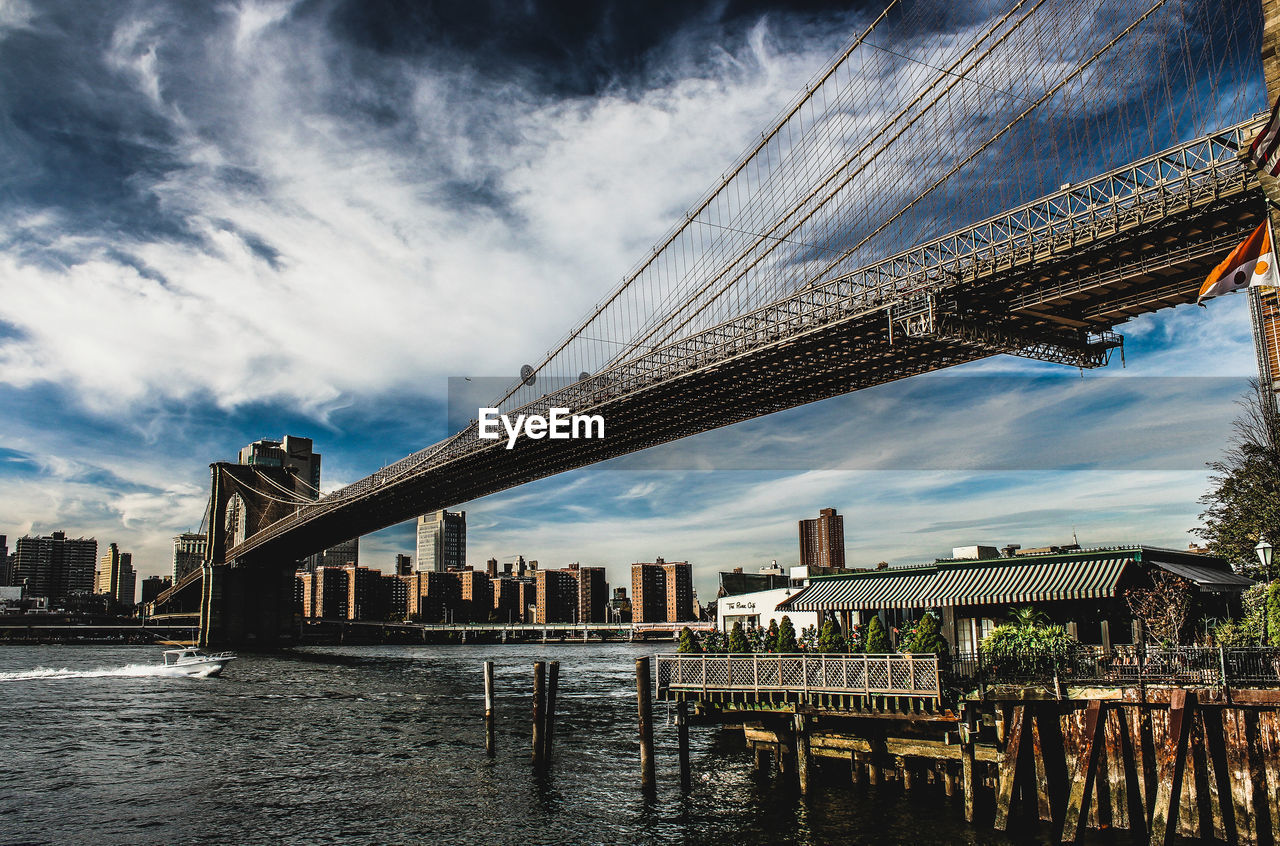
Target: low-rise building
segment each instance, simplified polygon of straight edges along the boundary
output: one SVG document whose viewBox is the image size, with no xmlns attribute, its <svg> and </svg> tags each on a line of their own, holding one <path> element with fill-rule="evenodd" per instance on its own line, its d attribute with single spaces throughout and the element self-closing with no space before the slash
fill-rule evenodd
<svg viewBox="0 0 1280 846">
<path fill-rule="evenodd" d="M 1198 615 L 1228 617 L 1238 606 L 1240 593 L 1254 582 L 1233 572 L 1225 560 L 1209 556 L 1144 546 L 1132 546 L 1034 554 L 992 555 L 996 548 L 974 548 L 973 555 L 982 557 L 941 559 L 927 565 L 894 567 L 814 578 L 807 589 L 785 600 L 784 608 L 834 617 L 845 631 L 877 614 L 891 633 L 931 610 L 941 615 L 942 633 L 956 654 L 972 654 L 990 630 L 1008 618 L 1013 607 L 1029 606 L 1043 613 L 1049 621 L 1064 625 L 1083 643 L 1109 648 L 1115 644 L 1133 643 L 1141 636 L 1125 597 L 1126 592 L 1149 584 L 1152 572 L 1164 570 L 1191 584 Z"/>
<path fill-rule="evenodd" d="M 771 622 L 781 623 L 784 616 L 789 616 L 797 633 L 802 632 L 806 627 L 819 625 L 819 614 L 812 611 L 799 611 L 778 607 L 799 592 L 795 589 L 784 587 L 750 593 L 718 598 L 716 605 L 716 626 L 723 631 L 729 631 L 735 623 L 741 623 L 744 628 L 760 627 L 768 628 Z"/>
</svg>

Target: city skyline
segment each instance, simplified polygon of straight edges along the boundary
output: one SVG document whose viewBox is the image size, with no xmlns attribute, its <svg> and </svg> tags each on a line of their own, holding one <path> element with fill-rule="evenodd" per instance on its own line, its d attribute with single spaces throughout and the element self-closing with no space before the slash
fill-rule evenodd
<svg viewBox="0 0 1280 846">
<path fill-rule="evenodd" d="M 445 436 L 448 377 L 513 375 L 544 352 L 686 209 L 867 16 L 850 4 L 730 4 L 715 11 L 662 3 L 639 16 L 487 20 L 483 10 L 399 35 L 357 13 L 289 3 L 207 11 L 143 3 L 90 21 L 68 5 L 11 3 L 0 17 L 0 36 L 11 55 L 7 109 L 17 117 L 0 142 L 26 175 L 10 189 L 0 242 L 0 531 L 12 537 L 58 531 L 116 541 L 132 552 L 139 579 L 172 571 L 172 537 L 198 528 L 208 492 L 208 462 L 233 459 L 245 443 L 286 433 L 312 439 L 325 457 L 324 490 L 345 484 Z M 1126 363 L 1090 375 L 1001 357 L 807 406 L 468 502 L 471 564 L 522 554 L 550 565 L 604 564 L 614 585 L 631 563 L 662 557 L 691 561 L 699 599 L 710 598 L 719 570 L 795 559 L 795 521 L 832 506 L 845 516 L 849 566 L 927 561 L 965 543 L 1044 545 L 1079 535 L 1085 545 L 1133 542 L 1185 547 L 1212 461 L 1255 366 L 1243 294 L 1146 316 L 1125 325 Z M 394 555 L 414 548 L 412 523 L 362 538 L 360 563 L 391 573 Z M 1260 70 L 1245 94 L 1264 109 Z M 1059 183 L 1091 174 L 1061 172 Z"/>
</svg>

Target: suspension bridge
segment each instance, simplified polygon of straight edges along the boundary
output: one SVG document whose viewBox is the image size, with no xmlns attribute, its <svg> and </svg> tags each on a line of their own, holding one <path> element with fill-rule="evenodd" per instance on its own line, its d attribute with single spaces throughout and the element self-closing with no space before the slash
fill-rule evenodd
<svg viewBox="0 0 1280 846">
<path fill-rule="evenodd" d="M 331 545 L 503 489 L 748 419 L 902 378 L 1004 354 L 1080 368 L 1104 367 L 1124 344 L 1115 327 L 1139 315 L 1192 302 L 1206 273 L 1267 215 L 1266 189 L 1240 155 L 1263 124 L 1268 100 L 1262 67 L 1277 60 L 1266 47 L 1280 18 L 1272 9 L 1202 0 L 1110 3 L 1020 0 L 960 10 L 930 2 L 893 2 L 866 23 L 690 210 L 589 313 L 490 404 L 505 414 L 548 415 L 552 407 L 605 417 L 608 437 L 588 440 L 481 440 L 476 424 L 326 496 L 305 489 L 296 478 L 232 464 L 213 464 L 206 565 L 161 597 L 160 608 L 198 605 L 204 641 L 275 643 L 289 636 L 294 562 Z"/>
</svg>

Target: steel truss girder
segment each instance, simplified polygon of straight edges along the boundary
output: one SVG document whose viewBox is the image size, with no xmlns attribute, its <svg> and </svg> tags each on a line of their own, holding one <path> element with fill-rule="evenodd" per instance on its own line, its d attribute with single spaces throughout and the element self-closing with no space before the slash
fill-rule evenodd
<svg viewBox="0 0 1280 846">
<path fill-rule="evenodd" d="M 923 338 L 962 345 L 989 355 L 1006 354 L 1088 369 L 1106 366 L 1112 350 L 1123 346 L 1123 337 L 1111 331 L 1095 332 L 1074 331 L 1055 333 L 1031 331 L 1006 321 L 996 321 L 957 313 L 955 302 L 939 303 L 934 295 L 926 295 L 890 311 L 891 338 L 919 339 Z"/>
</svg>

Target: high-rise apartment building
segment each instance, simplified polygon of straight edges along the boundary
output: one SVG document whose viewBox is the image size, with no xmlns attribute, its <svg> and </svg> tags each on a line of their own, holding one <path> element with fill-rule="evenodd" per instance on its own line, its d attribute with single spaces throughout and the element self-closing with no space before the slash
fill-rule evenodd
<svg viewBox="0 0 1280 846">
<path fill-rule="evenodd" d="M 654 563 L 637 563 L 632 565 L 632 618 L 635 623 L 663 622 L 682 622 L 696 620 L 691 567 L 688 562 L 665 562 L 660 556 Z"/>
<path fill-rule="evenodd" d="M 7 539 L 5 535 L 0 535 L 0 586 L 10 586 L 13 582 L 12 574 L 10 568 L 9 553 L 7 545 Z"/>
<path fill-rule="evenodd" d="M 413 572 L 412 563 L 412 557 L 404 554 L 397 554 L 395 558 L 395 570 L 394 575 L 399 576 L 409 575 Z"/>
<path fill-rule="evenodd" d="M 577 597 L 576 622 L 605 622 L 608 599 L 608 585 L 605 579 L 605 569 L 601 567 L 584 567 L 574 564 L 569 569 L 577 578 Z"/>
<path fill-rule="evenodd" d="M 469 568 L 448 571 L 446 575 L 457 580 L 459 586 L 457 603 L 453 607 L 448 609 L 447 619 L 451 622 L 488 622 L 493 608 L 493 600 L 489 577 L 486 573 L 475 571 Z"/>
<path fill-rule="evenodd" d="M 452 512 L 442 510 L 426 515 L 420 516 L 417 523 L 417 544 L 415 568 L 417 572 L 443 572 L 464 567 L 466 562 L 466 511 Z"/>
<path fill-rule="evenodd" d="M 132 558 L 131 553 L 121 551 L 114 541 L 102 555 L 96 575 L 95 593 L 110 596 L 113 602 L 125 608 L 132 608 L 136 601 L 136 574 L 132 566 Z"/>
<path fill-rule="evenodd" d="M 263 439 L 250 444 L 240 450 L 239 463 L 243 465 L 291 469 L 306 483 L 305 488 L 312 499 L 318 499 L 321 474 L 321 454 L 313 452 L 313 443 L 311 439 L 287 435 L 281 441 Z"/>
<path fill-rule="evenodd" d="M 97 540 L 92 538 L 68 539 L 61 530 L 47 536 L 18 538 L 12 574 L 15 583 L 25 583 L 28 597 L 47 597 L 52 605 L 63 603 L 72 594 L 89 594 L 93 593 L 97 558 Z"/>
<path fill-rule="evenodd" d="M 556 570 L 545 569 L 534 572 L 536 596 L 535 623 L 579 622 L 576 617 L 578 602 L 578 581 L 575 574 L 567 570 Z"/>
<path fill-rule="evenodd" d="M 207 535 L 195 533 L 184 533 L 173 538 L 174 545 L 173 560 L 173 580 L 176 585 L 190 572 L 201 569 L 206 556 L 207 544 Z"/>
<path fill-rule="evenodd" d="M 157 575 L 153 575 L 142 580 L 141 587 L 141 597 L 140 602 L 144 605 L 153 601 L 165 590 L 172 586 L 173 583 L 171 577 L 162 577 Z"/>
<path fill-rule="evenodd" d="M 834 508 L 820 509 L 819 518 L 799 520 L 800 565 L 812 567 L 845 568 L 843 517 L 837 514 Z"/>
</svg>

